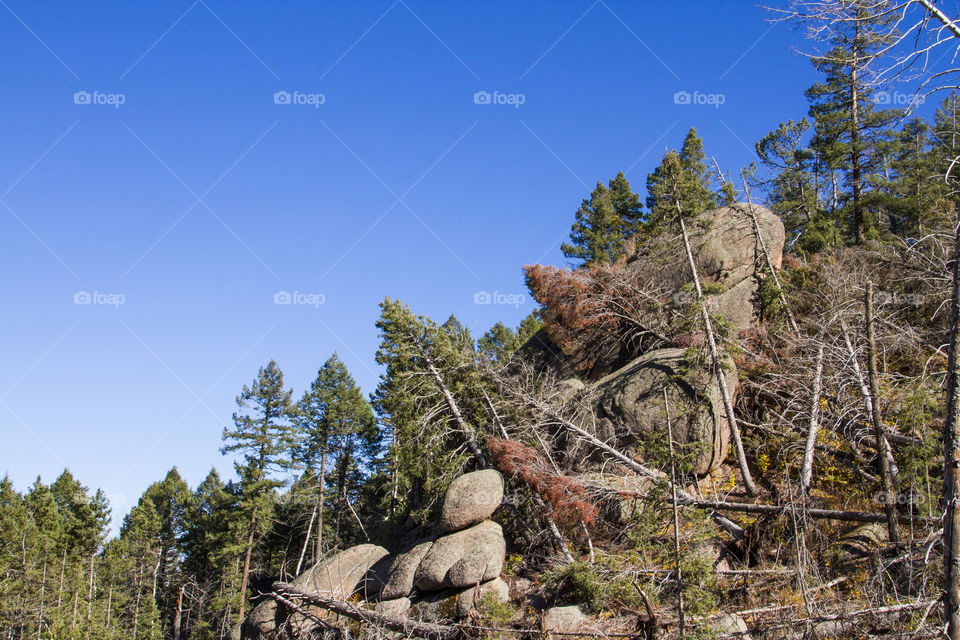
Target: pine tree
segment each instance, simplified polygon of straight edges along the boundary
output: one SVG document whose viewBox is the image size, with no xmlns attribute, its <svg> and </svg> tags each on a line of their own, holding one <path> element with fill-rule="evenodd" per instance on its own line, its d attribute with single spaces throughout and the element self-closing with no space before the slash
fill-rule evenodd
<svg viewBox="0 0 960 640">
<path fill-rule="evenodd" d="M 685 216 L 695 216 L 717 206 L 714 192 L 711 188 L 711 175 L 706 166 L 702 142 L 695 129 L 691 128 L 685 138 L 680 151 L 668 151 L 659 165 L 647 178 L 647 205 L 650 213 L 643 226 L 642 232 L 644 236 L 654 235 L 678 215 L 678 206 Z"/>
<path fill-rule="evenodd" d="M 472 416 L 483 415 L 479 376 L 473 367 L 474 351 L 461 332 L 451 325 L 444 327 L 423 316 L 416 316 L 404 303 L 387 299 L 381 305 L 381 315 L 377 325 L 381 333 L 381 342 L 376 356 L 377 362 L 386 368 L 373 395 L 373 403 L 378 415 L 390 432 L 392 440 L 389 453 L 391 472 L 390 508 L 394 511 L 410 511 L 423 520 L 441 496 L 451 478 L 462 471 L 471 458 L 486 462 Z"/>
<path fill-rule="evenodd" d="M 838 234 L 834 219 L 821 205 L 820 191 L 822 178 L 815 152 L 806 145 L 810 132 L 810 123 L 804 118 L 796 122 L 791 120 L 780 124 L 777 129 L 769 133 L 756 143 L 756 150 L 761 162 L 771 173 L 771 177 L 764 182 L 771 208 L 784 222 L 788 246 L 806 253 L 819 251 L 823 248 L 836 242 Z"/>
<path fill-rule="evenodd" d="M 579 267 L 597 262 L 614 262 L 622 255 L 624 243 L 636 234 L 642 218 L 639 196 L 633 192 L 623 173 L 619 172 L 606 186 L 598 182 L 589 199 L 584 199 L 577 213 L 570 234 L 571 242 L 562 244 L 561 249 L 565 257 L 582 261 Z"/>
<path fill-rule="evenodd" d="M 316 561 L 322 557 L 322 546 L 325 526 L 324 513 L 325 489 L 328 472 L 327 462 L 329 455 L 336 493 L 333 505 L 333 525 L 334 538 L 329 544 L 336 544 L 353 539 L 355 534 L 351 534 L 352 525 L 344 525 L 348 512 L 350 500 L 354 499 L 361 481 L 360 464 L 379 441 L 379 434 L 371 406 L 338 356 L 334 353 L 319 370 L 316 378 L 297 405 L 297 436 L 294 457 L 316 473 L 319 482 L 316 504 L 317 521 L 313 555 Z"/>
<path fill-rule="evenodd" d="M 518 341 L 521 346 L 531 339 L 536 333 L 540 331 L 544 323 L 541 316 L 541 312 L 539 309 L 532 312 L 522 320 L 516 331 L 517 335 Z"/>
<path fill-rule="evenodd" d="M 238 618 L 242 619 L 245 611 L 247 587 L 255 542 L 270 522 L 263 522 L 272 509 L 271 501 L 273 490 L 283 484 L 270 476 L 273 470 L 289 468 L 291 462 L 284 456 L 290 451 L 291 423 L 294 413 L 291 399 L 292 391 L 284 389 L 283 375 L 276 362 L 271 360 L 266 367 L 261 368 L 252 386 L 244 385 L 242 392 L 236 399 L 240 411 L 233 413 L 233 430 L 224 429 L 222 439 L 228 443 L 220 451 L 225 454 L 239 451 L 243 459 L 235 463 L 243 493 L 241 508 L 249 520 L 239 592 L 241 597 Z"/>
<path fill-rule="evenodd" d="M 520 345 L 516 332 L 501 322 L 496 322 L 478 341 L 477 346 L 480 353 L 487 356 L 491 361 L 500 363 L 507 362 Z"/>
<path fill-rule="evenodd" d="M 877 231 L 875 221 L 884 201 L 870 186 L 871 176 L 883 175 L 884 154 L 882 147 L 889 141 L 891 125 L 901 114 L 895 109 L 875 109 L 874 90 L 868 71 L 882 49 L 891 42 L 891 36 L 886 28 L 894 18 L 893 14 L 875 11 L 875 4 L 870 0 L 851 0 L 844 4 L 831 22 L 827 44 L 832 48 L 826 53 L 812 58 L 813 65 L 825 76 L 825 80 L 814 84 L 806 91 L 815 132 L 811 145 L 832 181 L 831 188 L 838 196 L 832 199 L 833 215 L 841 218 L 847 227 L 850 240 L 858 244 Z M 846 191 L 841 193 L 834 174 L 839 174 Z"/>
<path fill-rule="evenodd" d="M 621 170 L 608 184 L 611 203 L 619 222 L 619 233 L 625 239 L 630 239 L 636 235 L 642 222 L 642 207 L 639 195 L 633 192 L 629 183 Z"/>
</svg>

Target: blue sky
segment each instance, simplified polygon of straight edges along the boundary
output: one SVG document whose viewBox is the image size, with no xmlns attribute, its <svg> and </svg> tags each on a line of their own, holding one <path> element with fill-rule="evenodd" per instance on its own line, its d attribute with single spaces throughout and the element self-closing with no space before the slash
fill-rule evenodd
<svg viewBox="0 0 960 640">
<path fill-rule="evenodd" d="M 816 79 L 808 60 L 792 52 L 801 39 L 748 2 L 464 2 L 262 3 L 213 0 L 122 3 L 0 1 L 2 114 L 0 126 L 0 296 L 0 423 L 4 443 L 1 467 L 22 490 L 39 474 L 49 482 L 67 465 L 87 486 L 102 487 L 114 502 L 115 526 L 146 486 L 175 465 L 194 487 L 212 466 L 233 472 L 218 450 L 238 392 L 273 357 L 299 397 L 327 356 L 337 350 L 366 392 L 376 387 L 377 305 L 387 295 L 441 321 L 453 312 L 478 335 L 499 319 L 516 325 L 533 304 L 474 304 L 478 291 L 523 296 L 522 264 L 564 264 L 559 250 L 580 201 L 596 183 L 623 169 L 641 195 L 646 175 L 693 125 L 724 170 L 734 171 L 754 160 L 752 144 L 780 122 L 806 113 L 802 91 Z M 705 101 L 724 104 L 675 104 L 678 90 Z M 279 292 L 291 293 L 292 304 L 275 304 Z"/>
</svg>

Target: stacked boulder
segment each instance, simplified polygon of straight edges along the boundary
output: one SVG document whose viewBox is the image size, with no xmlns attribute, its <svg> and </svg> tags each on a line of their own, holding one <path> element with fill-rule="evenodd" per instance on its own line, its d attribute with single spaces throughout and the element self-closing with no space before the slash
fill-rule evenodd
<svg viewBox="0 0 960 640">
<path fill-rule="evenodd" d="M 447 491 L 442 507 L 440 524 L 441 534 L 418 542 L 410 549 L 383 562 L 376 572 L 383 585 L 379 592 L 380 606 L 396 610 L 406 608 L 411 596 L 453 591 L 458 615 L 463 616 L 473 608 L 473 603 L 485 594 L 492 593 L 506 600 L 507 586 L 499 577 L 505 558 L 506 547 L 501 526 L 489 519 L 502 501 L 504 493 L 504 480 L 499 472 L 489 469 L 466 474 L 453 481 Z"/>
<path fill-rule="evenodd" d="M 482 597 L 489 595 L 506 602 L 509 594 L 508 586 L 500 577 L 505 558 L 506 546 L 502 528 L 489 518 L 502 502 L 504 494 L 504 479 L 498 471 L 488 469 L 465 474 L 452 482 L 446 493 L 442 507 L 439 530 L 435 535 L 419 540 L 402 552 L 392 555 L 384 547 L 368 544 L 352 547 L 316 565 L 299 576 L 291 583 L 296 587 L 343 601 L 358 595 L 366 605 L 381 613 L 396 617 L 405 617 L 411 609 L 423 605 L 417 615 L 424 617 L 435 615 L 465 617 Z M 257 605 L 244 622 L 243 637 L 252 640 L 273 640 L 286 624 L 298 633 L 305 632 L 317 624 L 299 615 L 291 615 L 269 598 Z M 306 606 L 308 612 L 323 617 L 327 612 Z"/>
</svg>

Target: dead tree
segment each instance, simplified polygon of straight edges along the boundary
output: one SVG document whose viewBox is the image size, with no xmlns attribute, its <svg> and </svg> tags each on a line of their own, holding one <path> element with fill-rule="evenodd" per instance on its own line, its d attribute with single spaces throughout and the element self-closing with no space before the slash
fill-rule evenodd
<svg viewBox="0 0 960 640">
<path fill-rule="evenodd" d="M 801 494 L 808 494 L 812 480 L 814 456 L 819 423 L 820 388 L 823 371 L 824 347 L 820 345 L 818 351 L 815 374 L 813 383 L 809 424 L 800 479 L 800 486 Z"/>
<path fill-rule="evenodd" d="M 876 344 L 874 332 L 873 301 L 873 283 L 868 280 L 865 296 L 865 307 L 868 355 L 868 367 L 871 402 L 870 403 L 870 414 L 874 431 L 874 436 L 878 442 L 880 463 L 878 466 L 886 495 L 885 508 L 887 515 L 888 532 L 891 542 L 899 541 L 899 532 L 897 524 L 896 503 L 896 493 L 891 466 L 888 462 L 893 459 L 892 453 L 886 435 L 881 415 L 879 393 L 879 384 L 876 359 Z"/>
</svg>

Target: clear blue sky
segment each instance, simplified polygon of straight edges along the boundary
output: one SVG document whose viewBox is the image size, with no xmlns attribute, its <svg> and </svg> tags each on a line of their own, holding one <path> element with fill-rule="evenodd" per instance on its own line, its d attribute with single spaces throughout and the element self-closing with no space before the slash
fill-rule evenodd
<svg viewBox="0 0 960 640">
<path fill-rule="evenodd" d="M 278 3 L 175 0 L 137 3 L 1 0 L 0 15 L 2 110 L 0 172 L 0 424 L 3 434 L 1 469 L 23 490 L 38 474 L 50 482 L 67 465 L 86 485 L 103 488 L 113 499 L 115 526 L 147 485 L 175 465 L 194 487 L 213 465 L 232 475 L 231 463 L 219 454 L 221 428 L 229 422 L 235 395 L 273 357 L 298 397 L 327 356 L 337 350 L 366 392 L 376 387 L 377 304 L 389 295 L 440 321 L 453 312 L 478 335 L 499 319 L 515 325 L 534 305 L 474 304 L 475 293 L 525 294 L 520 266 L 532 262 L 563 264 L 560 247 L 580 201 L 595 183 L 623 170 L 641 195 L 646 175 L 693 125 L 723 168 L 734 172 L 754 159 L 752 144 L 781 121 L 806 114 L 802 91 L 815 79 L 810 63 L 792 51 L 800 38 L 748 2 L 448 2 Z M 677 91 L 722 94 L 723 105 L 674 104 Z M 316 295 L 324 304 L 274 304 L 275 293 Z M 478 91 L 521 104 L 475 104 Z M 309 104 L 275 104 L 278 90 Z M 91 304 L 74 303 L 86 291 Z"/>
</svg>

